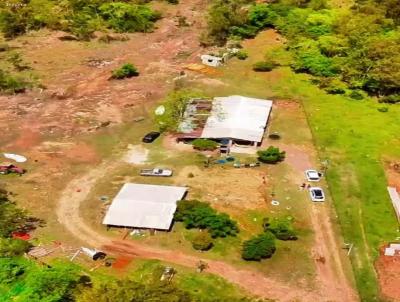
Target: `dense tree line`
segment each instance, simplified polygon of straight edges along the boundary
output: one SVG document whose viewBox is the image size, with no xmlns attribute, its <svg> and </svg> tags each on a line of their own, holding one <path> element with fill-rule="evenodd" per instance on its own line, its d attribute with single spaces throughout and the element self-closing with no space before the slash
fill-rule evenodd
<svg viewBox="0 0 400 302">
<path fill-rule="evenodd" d="M 349 95 L 357 99 L 362 98 L 362 91 L 381 97 L 381 101 L 393 103 L 400 101 L 400 6 L 396 0 L 359 0 L 350 8 L 329 7 L 328 2 L 324 0 L 282 0 L 272 1 L 268 4 L 256 4 L 251 1 L 231 1 L 213 0 L 208 17 L 208 31 L 203 39 L 205 44 L 224 44 L 228 39 L 253 38 L 261 29 L 272 26 L 288 38 L 287 50 L 292 53 L 294 58 L 291 66 L 295 71 L 309 73 L 317 77 L 315 82 L 329 93 L 345 93 L 349 91 Z"/>
<path fill-rule="evenodd" d="M 133 1 L 91 0 L 64 0 L 60 1 L 46 0 L 10 0 L 0 2 L 0 28 L 6 38 L 12 38 L 25 33 L 30 30 L 36 30 L 45 27 L 56 30 L 63 30 L 71 33 L 80 39 L 89 39 L 96 30 L 103 30 L 110 29 L 117 32 L 148 32 L 153 29 L 155 21 L 160 18 L 160 13 L 153 10 L 146 5 Z"/>
</svg>

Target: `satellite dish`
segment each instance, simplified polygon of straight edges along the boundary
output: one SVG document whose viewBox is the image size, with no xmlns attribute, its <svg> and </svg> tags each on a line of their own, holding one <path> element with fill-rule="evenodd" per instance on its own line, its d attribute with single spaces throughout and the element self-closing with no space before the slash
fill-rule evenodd
<svg viewBox="0 0 400 302">
<path fill-rule="evenodd" d="M 161 105 L 159 106 L 155 109 L 155 114 L 158 115 L 163 115 L 165 112 L 165 106 Z"/>
</svg>

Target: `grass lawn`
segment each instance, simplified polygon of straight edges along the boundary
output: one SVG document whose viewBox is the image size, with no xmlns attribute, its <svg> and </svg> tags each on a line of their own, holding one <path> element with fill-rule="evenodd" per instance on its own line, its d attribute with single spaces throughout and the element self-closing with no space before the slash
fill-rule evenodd
<svg viewBox="0 0 400 302">
<path fill-rule="evenodd" d="M 189 292 L 202 301 L 209 301 L 215 299 L 216 296 L 222 301 L 228 301 L 231 299 L 236 298 L 245 297 L 245 293 L 236 286 L 215 275 L 204 272 L 200 273 L 195 272 L 194 269 L 173 265 L 156 260 L 146 260 L 136 259 L 129 268 L 128 276 L 139 282 L 149 282 L 155 278 L 155 274 L 158 280 L 160 273 L 165 266 L 172 266 L 178 271 L 172 282 L 178 285 L 179 288 L 188 292 Z"/>
<path fill-rule="evenodd" d="M 210 94 L 234 93 L 277 100 L 283 99 L 302 101 L 320 158 L 328 161 L 327 178 L 334 201 L 339 223 L 346 243 L 354 243 L 354 249 L 350 255 L 362 301 L 376 301 L 380 295 L 373 263 L 377 256 L 379 246 L 385 242 L 393 240 L 399 235 L 397 230 L 398 226 L 386 189 L 387 183 L 383 167 L 383 157 L 400 157 L 400 146 L 399 142 L 400 124 L 398 120 L 400 106 L 389 106 L 389 112 L 383 113 L 376 110 L 382 106 L 372 99 L 356 101 L 343 96 L 328 95 L 310 83 L 310 76 L 294 73 L 286 66 L 268 73 L 256 73 L 251 70 L 252 64 L 261 59 L 266 52 L 276 48 L 269 32 L 263 32 L 256 39 L 245 42 L 245 48 L 250 58 L 242 62 L 234 59 L 224 69 L 224 75 L 222 79 L 227 85 L 223 87 L 208 87 Z M 296 128 L 292 127 L 293 136 L 296 136 Z"/>
</svg>

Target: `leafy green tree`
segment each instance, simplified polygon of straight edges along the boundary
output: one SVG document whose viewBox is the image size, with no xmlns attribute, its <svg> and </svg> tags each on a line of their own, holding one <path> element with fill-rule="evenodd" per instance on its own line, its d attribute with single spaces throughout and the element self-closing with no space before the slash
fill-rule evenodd
<svg viewBox="0 0 400 302">
<path fill-rule="evenodd" d="M 269 232 L 265 232 L 254 237 L 248 240 L 243 243 L 242 254 L 242 259 L 249 261 L 259 261 L 266 258 L 270 258 L 274 253 L 276 249 L 275 244 L 275 238 L 273 234 Z"/>
<path fill-rule="evenodd" d="M 26 261 L 16 258 L 4 257 L 0 257 L 0 287 L 4 287 L 10 285 L 11 285 L 24 275 L 28 265 L 24 262 Z"/>
<path fill-rule="evenodd" d="M 113 29 L 118 32 L 150 32 L 153 28 L 154 22 L 160 18 L 160 14 L 154 11 L 148 7 L 144 5 L 138 5 L 121 2 L 113 2 L 104 4 L 99 7 L 100 14 L 105 21 L 109 28 Z"/>
<path fill-rule="evenodd" d="M 19 296 L 20 301 L 41 302 L 62 302 L 74 301 L 74 291 L 81 278 L 80 269 L 74 265 L 71 265 L 67 263 L 59 263 L 47 268 L 43 268 L 36 271 L 35 273 L 31 273 L 26 276 L 24 280 L 24 291 Z"/>
<path fill-rule="evenodd" d="M 258 158 L 261 162 L 272 164 L 274 164 L 284 160 L 285 156 L 285 151 L 280 151 L 280 149 L 276 147 L 270 146 L 265 150 L 261 150 L 257 152 Z"/>
<path fill-rule="evenodd" d="M 26 232 L 30 231 L 34 229 L 42 223 L 39 219 L 29 216 L 27 212 L 17 207 L 15 203 L 11 201 L 8 196 L 6 191 L 0 191 L 0 237 L 6 238 L 11 236 L 11 233 L 15 231 Z"/>
</svg>

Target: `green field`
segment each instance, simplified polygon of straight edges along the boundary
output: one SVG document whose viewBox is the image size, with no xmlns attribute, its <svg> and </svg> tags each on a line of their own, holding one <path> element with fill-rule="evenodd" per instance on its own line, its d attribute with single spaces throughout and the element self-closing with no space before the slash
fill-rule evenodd
<svg viewBox="0 0 400 302">
<path fill-rule="evenodd" d="M 380 295 L 373 263 L 378 255 L 378 249 L 383 243 L 394 240 L 399 236 L 398 227 L 393 209 L 386 190 L 387 182 L 384 171 L 384 159 L 400 157 L 400 146 L 399 142 L 400 124 L 398 120 L 400 109 L 398 105 L 389 106 L 389 111 L 384 113 L 377 110 L 383 106 L 372 99 L 357 101 L 341 96 L 327 94 L 312 84 L 308 75 L 294 73 L 287 67 L 282 67 L 268 73 L 256 73 L 251 70 L 252 64 L 262 58 L 266 52 L 274 48 L 270 35 L 263 33 L 256 38 L 245 43 L 245 48 L 250 56 L 246 61 L 232 60 L 224 70 L 223 80 L 228 86 L 207 88 L 211 94 L 234 93 L 277 100 L 288 100 L 299 101 L 303 104 L 318 152 L 320 161 L 328 161 L 327 178 L 334 201 L 339 223 L 346 243 L 354 243 L 354 248 L 350 255 L 362 301 L 376 301 Z M 291 135 L 296 136 L 295 127 Z"/>
</svg>

